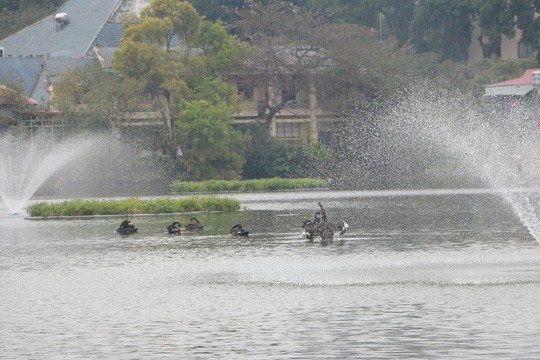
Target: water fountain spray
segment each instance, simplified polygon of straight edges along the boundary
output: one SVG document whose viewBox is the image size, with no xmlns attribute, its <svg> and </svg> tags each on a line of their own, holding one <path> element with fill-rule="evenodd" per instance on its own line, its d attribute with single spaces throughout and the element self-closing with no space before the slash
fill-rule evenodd
<svg viewBox="0 0 540 360">
<path fill-rule="evenodd" d="M 50 137 L 43 135 L 29 137 L 7 135 L 0 137 L 0 196 L 6 204 L 11 214 L 18 213 L 43 183 L 62 167 L 76 159 L 81 159 L 95 148 L 96 139 L 89 137 L 77 137 L 61 143 L 54 142 Z"/>
<path fill-rule="evenodd" d="M 376 130 L 376 136 L 371 135 L 367 137 L 367 142 L 371 141 L 373 149 L 354 147 L 349 151 L 350 157 L 363 158 L 373 156 L 375 163 L 382 164 L 401 161 L 396 167 L 406 167 L 404 152 L 415 153 L 408 160 L 423 162 L 426 158 L 435 159 L 434 163 L 456 163 L 469 174 L 470 178 L 476 178 L 482 185 L 496 190 L 512 208 L 514 212 L 535 239 L 540 240 L 540 222 L 537 215 L 533 189 L 538 188 L 540 177 L 540 164 L 537 160 L 540 153 L 540 128 L 535 123 L 535 115 L 528 103 L 521 101 L 498 103 L 480 100 L 448 89 L 436 88 L 430 84 L 422 83 L 411 87 L 398 101 L 372 113 Z M 405 188 L 423 178 L 421 173 L 412 171 L 399 180 L 399 174 L 389 171 L 386 176 L 398 178 L 394 183 L 401 183 Z M 349 125 L 357 126 L 366 119 L 352 116 Z M 441 155 L 439 160 L 436 154 Z"/>
<path fill-rule="evenodd" d="M 540 149 L 540 129 L 535 128 L 534 115 L 526 102 L 480 103 L 460 94 L 450 94 L 442 97 L 439 93 L 426 94 L 427 87 L 415 90 L 415 96 L 410 97 L 394 109 L 393 113 L 407 129 L 408 135 L 415 134 L 416 138 L 425 139 L 459 159 L 468 171 L 481 179 L 491 188 L 505 190 L 500 193 L 535 239 L 540 240 L 540 225 L 530 193 L 524 190 L 537 186 L 537 176 L 540 172 L 540 164 L 535 161 Z"/>
<path fill-rule="evenodd" d="M 170 181 L 176 174 L 175 162 L 159 153 L 149 153 L 145 139 L 137 141 L 119 138 L 113 134 L 100 133 L 102 134 L 83 134 L 67 138 L 60 142 L 46 135 L 22 136 L 4 135 L 0 137 L 0 196 L 12 214 L 19 212 L 36 193 L 59 198 L 88 197 L 133 196 L 161 195 L 169 192 Z"/>
</svg>

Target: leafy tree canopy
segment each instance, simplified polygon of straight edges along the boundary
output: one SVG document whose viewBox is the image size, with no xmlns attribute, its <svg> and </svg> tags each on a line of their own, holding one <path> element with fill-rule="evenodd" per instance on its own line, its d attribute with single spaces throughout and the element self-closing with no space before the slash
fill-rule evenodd
<svg viewBox="0 0 540 360">
<path fill-rule="evenodd" d="M 244 153 L 245 145 L 249 137 L 244 137 L 242 133 L 231 128 L 232 115 L 233 111 L 232 107 L 223 102 L 213 103 L 203 100 L 195 100 L 191 102 L 183 102 L 183 110 L 177 121 L 185 145 L 183 163 L 193 179 L 224 179 L 231 180 L 240 178 L 244 161 Z"/>
<path fill-rule="evenodd" d="M 61 82 L 54 85 L 55 96 L 52 101 L 53 107 L 59 110 L 67 123 L 75 130 L 98 129 L 109 129 L 117 126 L 119 122 L 125 120 L 128 113 L 140 110 L 142 104 L 147 104 L 148 100 L 145 96 L 141 83 L 132 78 L 122 77 L 106 71 L 97 65 L 87 65 L 64 74 Z"/>
<path fill-rule="evenodd" d="M 153 0 L 148 7 L 143 10 L 140 18 L 128 18 L 125 23 L 125 34 L 120 50 L 115 53 L 112 64 L 118 72 L 143 84 L 150 95 L 161 105 L 165 128 L 169 130 L 167 136 L 171 150 L 181 147 L 183 153 L 182 162 L 192 178 L 201 179 L 220 177 L 233 179 L 239 177 L 244 159 L 243 154 L 244 148 L 239 134 L 231 128 L 232 106 L 236 100 L 230 85 L 225 82 L 222 77 L 227 71 L 238 66 L 238 60 L 245 47 L 236 37 L 228 33 L 221 22 L 213 23 L 201 17 L 188 1 L 164 0 Z"/>
</svg>

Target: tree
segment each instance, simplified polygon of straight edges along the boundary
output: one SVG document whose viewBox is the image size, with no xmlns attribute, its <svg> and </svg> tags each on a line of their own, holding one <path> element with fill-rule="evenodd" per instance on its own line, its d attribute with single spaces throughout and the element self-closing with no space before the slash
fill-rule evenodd
<svg viewBox="0 0 540 360">
<path fill-rule="evenodd" d="M 186 46 L 198 32 L 201 18 L 191 4 L 186 1 L 179 2 L 172 0 L 152 0 L 149 6 L 142 11 L 140 19 L 129 18 L 124 23 L 124 37 L 121 44 L 120 50 L 115 53 L 112 64 L 115 69 L 125 75 L 136 79 L 144 83 L 155 104 L 160 106 L 166 134 L 166 141 L 169 145 L 168 153 L 175 154 L 177 145 L 174 128 L 174 114 L 171 114 L 170 97 L 171 83 L 181 87 L 182 82 L 178 78 L 184 66 L 180 53 L 171 49 L 171 42 L 175 36 L 183 40 Z"/>
<path fill-rule="evenodd" d="M 47 1 L 39 0 L 5 0 L 0 2 L 0 40 L 30 25 L 35 22 L 40 20 L 54 12 L 66 0 L 51 0 Z"/>
<path fill-rule="evenodd" d="M 185 145 L 183 163 L 193 179 L 197 180 L 208 179 L 236 179 L 240 178 L 244 161 L 243 155 L 246 141 L 250 138 L 244 138 L 240 131 L 233 130 L 230 126 L 233 111 L 231 107 L 222 102 L 212 104 L 204 100 L 196 100 L 191 102 L 184 102 L 182 112 L 178 120 L 178 124 Z"/>
<path fill-rule="evenodd" d="M 244 127 L 249 129 L 252 139 L 247 149 L 246 160 L 243 170 L 243 177 L 248 179 L 281 177 L 288 178 L 317 177 L 324 178 L 329 176 L 330 165 L 334 157 L 333 151 L 320 144 L 311 144 L 301 141 L 291 144 L 279 140 L 269 135 L 262 127 L 252 124 Z"/>
<path fill-rule="evenodd" d="M 231 129 L 229 109 L 236 99 L 232 92 L 231 86 L 222 79 L 223 73 L 237 65 L 237 59 L 243 48 L 239 40 L 227 33 L 221 23 L 214 23 L 204 20 L 187 1 L 153 0 L 148 7 L 143 10 L 139 19 L 135 18 L 128 19 L 125 23 L 125 33 L 120 50 L 114 55 L 113 67 L 123 75 L 141 82 L 150 96 L 160 107 L 166 131 L 165 141 L 168 145 L 168 153 L 176 156 L 179 146 L 183 151 L 182 161 L 193 178 L 201 179 L 216 176 L 235 178 L 240 173 L 243 162 L 243 145 L 237 145 L 239 135 Z"/>
<path fill-rule="evenodd" d="M 0 130 L 17 124 L 21 112 L 28 108 L 28 100 L 24 94 L 24 85 L 20 82 L 12 78 L 11 74 L 7 74 L 9 75 L 0 80 L 0 107 L 3 109 L 0 112 Z"/>
<path fill-rule="evenodd" d="M 163 84 L 168 77 L 174 73 L 174 67 L 172 67 L 166 52 L 156 44 L 138 41 L 128 38 L 123 40 L 120 50 L 114 54 L 112 63 L 114 68 L 120 73 L 130 78 L 136 79 L 142 83 L 147 91 L 154 96 L 158 96 L 163 90 Z"/>
<path fill-rule="evenodd" d="M 246 43 L 241 42 L 237 37 L 232 35 L 227 32 L 223 24 L 219 21 L 215 23 L 204 21 L 201 25 L 199 35 L 193 39 L 193 46 L 201 50 L 203 56 L 198 58 L 204 59 L 204 74 L 217 77 L 222 76 L 228 72 L 238 70 L 241 66 L 242 57 L 246 52 L 248 48 Z"/>
<path fill-rule="evenodd" d="M 474 3 L 474 13 L 479 21 L 481 32 L 481 36 L 477 39 L 472 39 L 472 41 L 479 41 L 482 48 L 484 57 L 488 58 L 492 55 L 500 56 L 501 34 L 511 37 L 515 36 L 515 21 L 511 11 L 510 2 L 506 0 L 476 0 Z M 487 43 L 483 40 L 487 38 Z"/>
<path fill-rule="evenodd" d="M 536 0 L 476 0 L 474 3 L 477 15 L 480 21 L 482 35 L 489 37 L 489 43 L 485 44 L 479 39 L 484 50 L 484 55 L 488 56 L 491 54 L 500 55 L 500 48 L 501 34 L 513 38 L 516 34 L 516 28 L 522 30 L 521 39 L 522 44 L 532 47 L 536 52 L 537 62 L 540 63 L 540 19 L 536 14 L 540 13 L 540 1 Z"/>
<path fill-rule="evenodd" d="M 510 6 L 511 12 L 516 18 L 517 27 L 522 30 L 522 36 L 521 40 L 524 45 L 531 46 L 536 52 L 536 58 L 538 63 L 540 64 L 540 19 L 535 15 L 540 12 L 540 1 L 536 0 L 510 0 Z"/>
<path fill-rule="evenodd" d="M 292 145 L 271 137 L 266 130 L 256 124 L 253 126 L 248 126 L 252 139 L 247 149 L 246 158 L 242 176 L 247 179 L 285 177 L 290 174 L 289 161 L 289 154 L 291 151 Z"/>
<path fill-rule="evenodd" d="M 412 23 L 413 31 L 413 44 L 417 53 L 432 52 L 436 52 L 441 54 L 443 60 L 463 61 L 467 61 L 467 53 L 470 42 L 472 27 L 471 23 L 472 5 L 471 0 L 419 0 L 415 8 L 414 19 Z"/>
<path fill-rule="evenodd" d="M 259 87 L 265 89 L 264 106 L 266 111 L 262 125 L 268 130 L 273 123 L 276 115 L 295 95 L 299 90 L 307 93 L 309 83 L 314 72 L 322 72 L 328 64 L 328 58 L 320 47 L 317 40 L 314 36 L 318 27 L 324 23 L 324 19 L 311 12 L 287 2 L 279 1 L 270 1 L 267 6 L 251 0 L 247 7 L 239 13 L 240 19 L 233 25 L 239 32 L 244 40 L 248 41 L 256 48 L 249 53 L 246 62 L 253 65 L 249 71 L 258 73 Z"/>
<path fill-rule="evenodd" d="M 231 24 L 238 20 L 238 11 L 244 8 L 254 1 L 252 0 L 190 0 L 190 3 L 197 9 L 198 13 L 205 17 L 208 20 L 212 22 L 216 22 L 220 21 L 226 24 Z M 291 3 L 300 6 L 306 6 L 311 0 L 292 0 Z M 266 5 L 273 0 L 258 0 L 257 2 L 263 5 Z"/>
<path fill-rule="evenodd" d="M 141 110 L 141 104 L 148 103 L 141 84 L 132 78 L 122 77 L 106 71 L 96 64 L 81 67 L 64 74 L 61 81 L 54 88 L 54 97 L 52 101 L 52 107 L 58 109 L 67 123 L 75 130 L 83 130 L 87 129 L 96 130 L 112 129 L 118 127 L 119 123 L 126 120 L 130 112 Z"/>
<path fill-rule="evenodd" d="M 151 4 L 141 12 L 141 17 L 143 21 L 146 19 L 159 19 L 167 23 L 167 27 L 162 29 L 166 46 L 166 50 L 170 51 L 171 42 L 176 36 L 185 44 L 189 44 L 192 38 L 197 35 L 200 24 L 203 20 L 194 7 L 188 1 L 168 0 L 152 0 Z"/>
</svg>

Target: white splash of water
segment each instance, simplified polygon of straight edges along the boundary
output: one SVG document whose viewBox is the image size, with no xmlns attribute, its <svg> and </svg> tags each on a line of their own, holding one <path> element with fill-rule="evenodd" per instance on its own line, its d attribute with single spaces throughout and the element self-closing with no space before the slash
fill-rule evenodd
<svg viewBox="0 0 540 360">
<path fill-rule="evenodd" d="M 60 143 L 55 143 L 46 136 L 37 136 L 29 138 L 23 138 L 7 135 L 0 138 L 0 196 L 6 204 L 11 213 L 16 213 L 20 211 L 43 183 L 62 167 L 77 159 L 81 159 L 95 148 L 96 139 L 89 137 L 72 138 L 68 141 Z"/>
<path fill-rule="evenodd" d="M 526 104 L 516 104 L 499 107 L 471 101 L 470 97 L 454 94 L 445 96 L 431 90 L 429 86 L 420 86 L 413 91 L 414 95 L 404 98 L 390 113 L 392 131 L 433 145 L 460 161 L 470 173 L 477 176 L 494 189 L 504 189 L 534 187 L 540 173 L 540 165 L 537 161 L 540 150 L 540 130 L 534 127 L 534 115 Z M 526 192 L 503 192 L 502 196 L 534 238 L 540 242 L 540 223 L 535 206 Z"/>
</svg>

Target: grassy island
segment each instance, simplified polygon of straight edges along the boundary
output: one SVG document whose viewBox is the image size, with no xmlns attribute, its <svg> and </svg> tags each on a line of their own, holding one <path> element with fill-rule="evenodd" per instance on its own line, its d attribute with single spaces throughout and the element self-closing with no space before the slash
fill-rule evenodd
<svg viewBox="0 0 540 360">
<path fill-rule="evenodd" d="M 28 214 L 33 217 L 83 216 L 100 215 L 154 214 L 192 212 L 203 211 L 205 212 L 216 211 L 228 212 L 240 209 L 240 203 L 238 200 L 214 197 L 192 197 L 188 198 L 178 199 L 169 198 L 147 199 L 132 198 L 119 200 L 84 200 L 78 199 L 55 203 L 42 202 L 33 204 L 27 208 Z"/>
<path fill-rule="evenodd" d="M 196 182 L 186 181 L 175 181 L 171 183 L 170 188 L 175 193 L 204 192 L 221 192 L 244 191 L 272 191 L 302 189 L 313 189 L 328 188 L 328 183 L 325 179 L 305 178 L 294 179 L 282 178 L 270 178 L 268 179 L 236 180 L 213 180 Z"/>
</svg>

